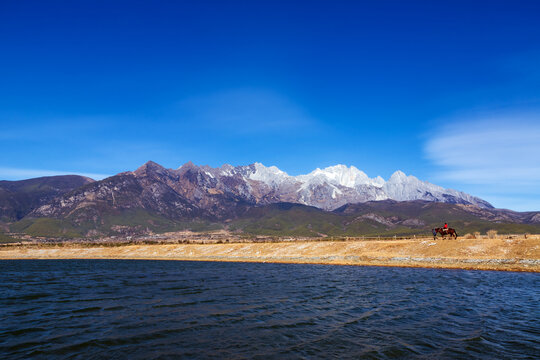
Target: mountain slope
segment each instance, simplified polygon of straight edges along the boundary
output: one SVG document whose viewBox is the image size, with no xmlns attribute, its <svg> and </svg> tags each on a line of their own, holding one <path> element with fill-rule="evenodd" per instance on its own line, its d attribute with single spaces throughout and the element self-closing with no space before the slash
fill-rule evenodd
<svg viewBox="0 0 540 360">
<path fill-rule="evenodd" d="M 20 206 L 20 212 L 3 217 L 9 221 L 19 221 L 11 226 L 12 231 L 35 235 L 69 237 L 98 236 L 112 234 L 125 235 L 191 229 L 205 230 L 222 228 L 254 234 L 275 234 L 313 236 L 423 233 L 447 221 L 457 224 L 461 232 L 493 228 L 494 223 L 505 232 L 503 224 L 514 224 L 506 230 L 518 229 L 533 232 L 540 221 L 539 212 L 520 213 L 507 210 L 493 209 L 489 203 L 470 195 L 424 182 L 398 171 L 387 181 L 379 177 L 371 178 L 357 168 L 340 165 L 316 170 L 307 175 L 291 176 L 275 167 L 266 167 L 258 163 L 247 166 L 234 167 L 230 165 L 214 168 L 187 163 L 177 169 L 167 169 L 151 161 L 132 172 L 126 172 L 95 182 L 85 178 L 70 181 L 62 188 L 38 194 L 30 205 Z M 11 185 L 0 188 L 0 190 L 22 197 L 29 192 L 28 187 Z M 27 180 L 28 186 L 37 183 L 43 185 L 38 179 Z M 17 209 L 18 203 L 10 204 L 5 209 Z"/>
<path fill-rule="evenodd" d="M 225 165 L 220 168 L 212 168 L 207 166 L 197 167 L 190 163 L 188 167 L 200 169 L 203 177 L 210 177 L 214 187 L 243 198 L 247 201 L 258 204 L 266 204 L 280 202 L 290 202 L 303 204 L 327 210 L 332 210 L 346 204 L 390 199 L 399 201 L 412 200 L 422 200 L 452 203 L 470 204 L 485 208 L 492 208 L 491 204 L 483 200 L 465 193 L 450 189 L 445 189 L 441 187 L 427 182 L 421 181 L 413 176 L 406 176 L 402 171 L 396 171 L 387 182 L 380 177 L 370 178 L 363 172 L 352 166 L 337 165 L 322 169 L 317 169 L 307 175 L 291 176 L 273 166 L 267 167 L 259 163 L 246 166 L 237 166 Z M 226 187 L 227 182 L 236 184 L 236 188 Z"/>
<path fill-rule="evenodd" d="M 236 201 L 243 201 L 253 204 L 268 204 L 280 202 L 290 202 L 313 206 L 326 210 L 333 210 L 345 204 L 391 199 L 400 201 L 411 200 L 422 200 L 461 204 L 470 204 L 485 208 L 493 208 L 488 202 L 465 193 L 421 181 L 413 176 L 406 176 L 402 171 L 396 171 L 387 182 L 380 177 L 370 178 L 363 172 L 352 166 L 337 165 L 323 169 L 317 169 L 307 175 L 291 176 L 273 166 L 267 167 L 259 163 L 243 166 L 224 165 L 218 169 L 207 166 L 197 166 L 189 162 L 176 170 L 163 168 L 157 164 L 149 162 L 154 169 L 169 178 L 168 185 L 195 201 L 201 201 L 209 195 L 219 194 L 228 196 Z"/>
<path fill-rule="evenodd" d="M 59 196 L 94 181 L 86 177 L 74 175 L 67 175 L 63 176 L 59 176 L 43 177 L 18 181 L 0 181 L 0 220 L 7 221 L 15 221 L 21 219 L 33 210 Z"/>
<path fill-rule="evenodd" d="M 209 210 L 213 208 L 213 215 L 219 217 L 227 216 L 227 210 L 239 203 L 252 204 L 268 204 L 282 202 L 290 202 L 313 206 L 326 210 L 333 210 L 345 204 L 391 199 L 400 201 L 411 200 L 422 200 L 461 204 L 470 204 L 485 208 L 493 208 L 490 204 L 483 200 L 465 193 L 431 184 L 397 171 L 386 181 L 380 177 L 370 178 L 363 172 L 352 166 L 337 165 L 323 169 L 317 169 L 307 175 L 291 176 L 273 166 L 267 167 L 259 163 L 243 166 L 224 165 L 218 169 L 207 166 L 197 166 L 190 162 L 175 170 L 165 168 L 153 162 L 148 162 L 132 173 L 136 176 L 144 175 L 155 181 L 163 183 L 201 209 Z"/>
<path fill-rule="evenodd" d="M 31 219 L 42 218 L 57 219 L 41 224 L 46 228 L 48 235 L 69 233 L 71 237 L 115 233 L 125 234 L 180 229 L 184 223 L 196 224 L 203 229 L 209 228 L 205 224 L 235 216 L 243 211 L 247 205 L 242 199 L 217 191 L 204 191 L 199 185 L 202 180 L 198 168 L 192 170 L 185 166 L 183 171 L 170 171 L 153 162 L 148 162 L 133 172 L 126 172 L 86 185 L 54 199 L 30 212 L 24 221 L 11 228 L 25 232 L 37 222 Z M 41 230 L 32 232 L 36 235 Z"/>
<path fill-rule="evenodd" d="M 418 200 L 401 202 L 390 200 L 384 200 L 342 206 L 331 213 L 317 208 L 298 204 L 274 204 L 252 208 L 237 220 L 231 223 L 230 228 L 253 234 L 285 236 L 363 236 L 390 235 L 429 235 L 432 228 L 439 227 L 446 221 L 461 235 L 478 231 L 484 233 L 489 230 L 497 230 L 502 233 L 540 233 L 540 221 L 537 219 L 539 212 L 520 213 L 497 209 L 482 209 L 473 205 L 451 204 Z"/>
</svg>

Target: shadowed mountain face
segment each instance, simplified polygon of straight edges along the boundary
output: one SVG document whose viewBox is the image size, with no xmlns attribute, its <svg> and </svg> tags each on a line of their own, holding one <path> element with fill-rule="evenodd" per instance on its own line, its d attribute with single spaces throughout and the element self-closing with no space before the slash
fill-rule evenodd
<svg viewBox="0 0 540 360">
<path fill-rule="evenodd" d="M 418 233 L 445 222 L 456 222 L 463 228 L 479 229 L 493 223 L 534 224 L 540 223 L 540 215 L 536 213 L 519 213 L 506 210 L 493 209 L 489 203 L 464 193 L 438 187 L 397 171 L 388 181 L 379 178 L 371 179 L 357 169 L 338 166 L 315 171 L 310 174 L 292 177 L 274 167 L 267 168 L 260 164 L 235 167 L 226 164 L 218 169 L 188 163 L 177 169 L 167 169 L 153 162 L 149 162 L 132 172 L 125 172 L 96 182 L 82 177 L 59 177 L 34 179 L 17 182 L 0 182 L 0 196 L 4 196 L 4 218 L 11 222 L 25 218 L 12 226 L 16 231 L 51 236 L 96 236 L 114 233 L 126 234 L 192 228 L 196 222 L 201 229 L 222 228 L 256 234 L 297 235 L 317 236 L 346 234 L 350 235 L 382 233 Z"/>
<path fill-rule="evenodd" d="M 489 208 L 491 209 L 481 208 L 475 205 L 457 204 L 448 204 L 437 202 L 431 202 L 418 200 L 412 201 L 399 202 L 390 200 L 375 202 L 369 202 L 362 204 L 348 204 L 334 211 L 339 214 L 362 216 L 373 213 L 391 215 L 387 218 L 394 224 L 415 225 L 416 220 L 420 220 L 421 223 L 437 225 L 442 225 L 441 222 L 464 222 L 476 220 L 494 223 L 510 223 L 533 224 L 540 224 L 539 212 L 516 212 L 508 210 Z"/>
<path fill-rule="evenodd" d="M 251 208 L 231 225 L 232 229 L 240 229 L 248 233 L 275 235 L 321 236 L 396 235 L 430 234 L 432 228 L 442 226 L 444 222 L 448 222 L 450 226 L 457 229 L 460 235 L 477 231 L 484 232 L 493 228 L 506 233 L 540 232 L 539 212 L 527 212 L 521 213 L 497 209 L 483 209 L 473 205 L 452 204 L 419 200 L 401 202 L 388 200 L 346 205 L 331 212 L 298 204 L 274 204 Z"/>
<path fill-rule="evenodd" d="M 9 221 L 14 221 L 19 220 L 38 207 L 47 203 L 57 197 L 91 182 L 95 181 L 87 177 L 72 175 L 43 177 L 19 181 L 0 181 L 0 220 Z"/>
</svg>

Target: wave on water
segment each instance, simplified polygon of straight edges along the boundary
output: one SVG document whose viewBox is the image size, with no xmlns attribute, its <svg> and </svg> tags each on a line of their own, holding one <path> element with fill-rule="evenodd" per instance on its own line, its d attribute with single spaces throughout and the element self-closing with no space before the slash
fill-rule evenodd
<svg viewBox="0 0 540 360">
<path fill-rule="evenodd" d="M 3 287 L 0 303 L 0 353 L 5 359 L 49 358 L 128 358 L 132 359 L 197 358 L 374 358 L 378 359 L 421 358 L 523 359 L 540 357 L 540 301 L 539 274 L 527 273 L 314 265 L 121 260 L 9 260 L 0 262 L 0 281 Z"/>
</svg>

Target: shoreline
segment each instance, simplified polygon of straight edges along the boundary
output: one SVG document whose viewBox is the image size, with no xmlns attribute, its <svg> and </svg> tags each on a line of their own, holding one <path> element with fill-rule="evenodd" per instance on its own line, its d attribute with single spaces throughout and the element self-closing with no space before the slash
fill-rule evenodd
<svg viewBox="0 0 540 360">
<path fill-rule="evenodd" d="M 65 244 L 61 246 L 17 245 L 0 248 L 0 260 L 35 259 L 115 259 L 246 262 L 374 266 L 432 268 L 534 272 L 540 272 L 540 239 L 523 237 L 512 239 L 480 239 L 436 240 L 421 239 L 397 240 L 359 240 L 349 241 L 253 243 L 205 244 L 151 244 L 103 246 L 99 244 L 93 246 L 73 244 Z"/>
</svg>

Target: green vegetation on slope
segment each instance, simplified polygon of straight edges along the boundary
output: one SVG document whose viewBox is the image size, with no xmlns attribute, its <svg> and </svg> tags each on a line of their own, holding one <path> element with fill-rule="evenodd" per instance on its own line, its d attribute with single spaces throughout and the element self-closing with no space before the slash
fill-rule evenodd
<svg viewBox="0 0 540 360">
<path fill-rule="evenodd" d="M 3 244 L 20 242 L 21 240 L 0 232 L 0 244 Z"/>
<path fill-rule="evenodd" d="M 251 208 L 240 217 L 226 222 L 219 223 L 208 220 L 194 219 L 174 220 L 143 209 L 113 210 L 86 207 L 76 210 L 64 219 L 38 218 L 26 218 L 11 225 L 11 232 L 22 233 L 37 237 L 68 238 L 111 236 L 124 236 L 187 230 L 203 232 L 226 228 L 232 231 L 253 235 L 312 237 L 323 236 L 397 236 L 430 235 L 432 228 L 439 227 L 446 221 L 462 236 L 468 233 L 480 232 L 485 233 L 489 230 L 497 230 L 500 234 L 515 233 L 540 233 L 540 224 L 499 223 L 483 219 L 468 212 L 461 207 L 450 204 L 417 202 L 395 203 L 378 202 L 349 206 L 333 212 L 327 212 L 317 208 L 296 204 L 283 203 Z"/>
<path fill-rule="evenodd" d="M 65 238 L 75 238 L 83 236 L 81 229 L 76 227 L 67 220 L 46 218 L 38 218 L 36 219 L 24 219 L 11 225 L 11 231 L 17 233 L 24 233 L 31 236 L 40 237 Z"/>
<path fill-rule="evenodd" d="M 83 221 L 78 221 L 76 212 L 65 219 L 41 218 L 26 218 L 10 225 L 11 232 L 26 234 L 36 237 L 57 238 L 69 239 L 86 237 L 93 238 L 102 236 L 125 235 L 136 235 L 145 234 L 150 232 L 159 233 L 174 231 L 189 230 L 197 232 L 211 231 L 223 228 L 223 225 L 207 221 L 179 221 L 168 219 L 157 214 L 153 214 L 143 209 L 135 209 L 131 210 L 118 211 L 102 214 L 91 221 L 87 220 Z"/>
<path fill-rule="evenodd" d="M 323 234 L 329 236 L 389 236 L 426 235 L 431 234 L 431 228 L 440 227 L 446 221 L 461 235 L 478 231 L 485 234 L 488 230 L 496 230 L 500 233 L 540 233 L 540 224 L 497 223 L 479 218 L 459 207 L 451 204 L 416 202 L 371 202 L 350 207 L 345 211 L 341 209 L 335 212 L 328 212 L 315 208 L 301 205 L 285 204 L 276 204 L 251 209 L 239 219 L 232 222 L 228 228 L 254 235 L 289 236 L 319 236 Z M 418 225 L 407 225 L 406 220 L 415 220 Z"/>
</svg>

